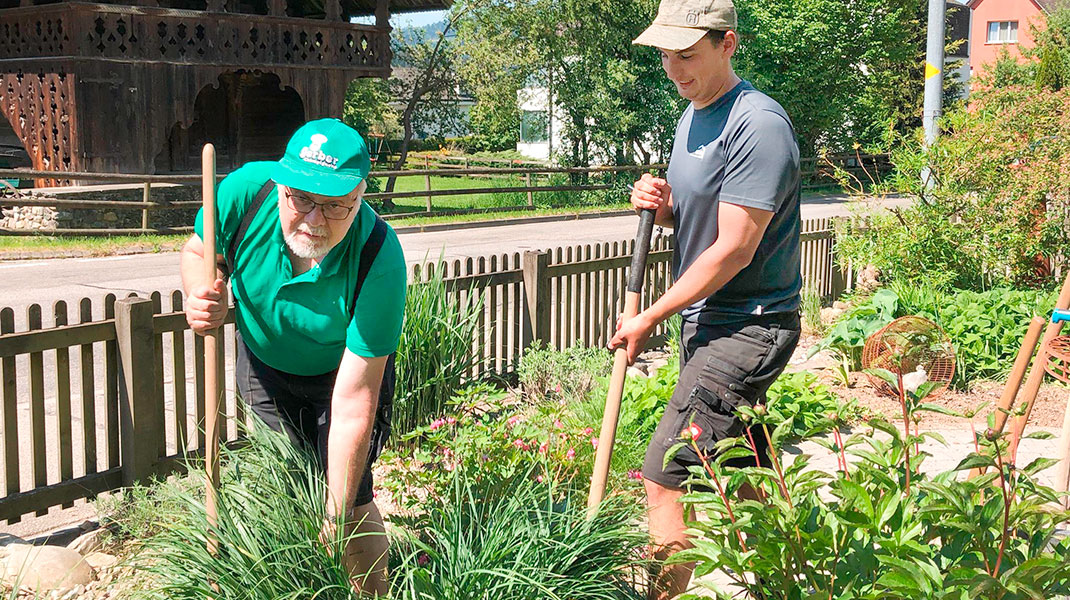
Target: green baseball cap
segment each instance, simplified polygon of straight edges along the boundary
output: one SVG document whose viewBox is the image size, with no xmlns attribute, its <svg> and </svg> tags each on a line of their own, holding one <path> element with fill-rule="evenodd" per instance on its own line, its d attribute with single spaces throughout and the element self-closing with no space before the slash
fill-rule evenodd
<svg viewBox="0 0 1070 600">
<path fill-rule="evenodd" d="M 328 196 L 343 196 L 352 192 L 367 176 L 370 170 L 370 159 L 367 145 L 359 133 L 338 119 L 327 118 L 308 122 L 300 127 L 289 140 L 284 154 L 273 169 L 271 177 L 278 184 L 306 192 Z"/>
</svg>

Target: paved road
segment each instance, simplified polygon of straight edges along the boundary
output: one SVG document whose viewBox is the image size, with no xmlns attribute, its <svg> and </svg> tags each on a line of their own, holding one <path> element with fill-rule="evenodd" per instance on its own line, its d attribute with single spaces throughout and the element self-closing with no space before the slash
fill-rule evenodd
<svg viewBox="0 0 1070 600">
<path fill-rule="evenodd" d="M 56 300 L 64 300 L 70 305 L 85 297 L 92 298 L 98 308 L 105 294 L 114 293 L 120 297 L 134 293 L 146 295 L 154 291 L 168 292 L 180 288 L 177 252 L 113 257 L 8 261 L 0 262 L 0 307 L 13 307 L 17 323 L 24 323 L 26 306 L 35 303 L 42 305 L 46 323 L 50 322 L 51 306 Z M 443 256 L 450 259 L 570 245 L 631 239 L 635 236 L 636 219 L 630 216 L 573 221 L 562 221 L 494 227 L 472 228 L 438 232 L 402 234 L 400 238 L 408 261 L 414 263 Z M 844 198 L 840 196 L 805 198 L 802 218 L 821 218 L 849 214 Z M 883 206 L 906 204 L 905 199 L 884 200 Z"/>
</svg>

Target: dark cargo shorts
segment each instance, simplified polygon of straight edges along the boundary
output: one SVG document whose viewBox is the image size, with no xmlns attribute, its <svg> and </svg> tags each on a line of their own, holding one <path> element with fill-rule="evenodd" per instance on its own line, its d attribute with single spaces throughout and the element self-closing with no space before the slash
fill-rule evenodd
<svg viewBox="0 0 1070 600">
<path fill-rule="evenodd" d="M 295 375 L 277 370 L 259 360 L 238 337 L 237 345 L 236 377 L 238 393 L 271 430 L 286 433 L 293 444 L 302 446 L 314 453 L 325 473 L 327 461 L 327 442 L 330 423 L 330 406 L 337 370 L 322 375 L 310 376 Z M 372 466 L 382 450 L 389 431 L 377 417 L 372 433 L 369 455 L 359 485 L 354 506 L 361 506 L 372 502 L 374 496 Z"/>
<path fill-rule="evenodd" d="M 678 383 L 647 450 L 642 471 L 644 478 L 670 488 L 681 488 L 690 475 L 687 467 L 702 464 L 691 444 L 682 448 L 668 464 L 664 465 L 665 452 L 680 440 L 680 432 L 693 422 L 702 429 L 697 444 L 704 454 L 711 455 L 716 442 L 728 438 L 744 436 L 747 429 L 736 414 L 735 408 L 764 402 L 766 391 L 785 368 L 799 340 L 800 320 L 797 312 L 768 314 L 730 325 L 706 325 L 684 322 L 681 337 L 681 370 Z M 769 466 L 767 443 L 759 427 L 752 432 L 763 466 Z M 736 467 L 755 466 L 754 457 L 730 459 L 725 465 Z"/>
</svg>

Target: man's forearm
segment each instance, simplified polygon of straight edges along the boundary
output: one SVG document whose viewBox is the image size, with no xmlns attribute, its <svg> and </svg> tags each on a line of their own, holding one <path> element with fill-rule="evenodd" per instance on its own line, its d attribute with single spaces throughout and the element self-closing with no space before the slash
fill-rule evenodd
<svg viewBox="0 0 1070 600">
<path fill-rule="evenodd" d="M 330 494 L 328 501 L 328 512 L 335 515 L 340 515 L 352 508 L 366 464 L 368 456 L 376 406 L 376 402 L 369 399 L 357 400 L 348 400 L 353 406 L 337 410 L 332 408 L 331 426 L 328 433 L 327 470 L 327 481 Z M 338 398 L 334 398 L 332 404 L 338 403 Z"/>
</svg>

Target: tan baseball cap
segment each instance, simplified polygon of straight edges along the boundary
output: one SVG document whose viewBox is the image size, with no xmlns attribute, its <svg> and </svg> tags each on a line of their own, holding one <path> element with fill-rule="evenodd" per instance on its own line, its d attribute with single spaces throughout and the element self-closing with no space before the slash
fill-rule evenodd
<svg viewBox="0 0 1070 600">
<path fill-rule="evenodd" d="M 673 51 L 683 50 L 694 45 L 710 30 L 726 31 L 735 29 L 737 25 L 736 11 L 732 0 L 661 0 L 657 15 L 652 24 L 634 40 L 633 44 L 652 46 Z"/>
</svg>

